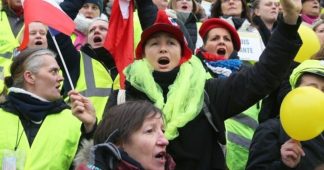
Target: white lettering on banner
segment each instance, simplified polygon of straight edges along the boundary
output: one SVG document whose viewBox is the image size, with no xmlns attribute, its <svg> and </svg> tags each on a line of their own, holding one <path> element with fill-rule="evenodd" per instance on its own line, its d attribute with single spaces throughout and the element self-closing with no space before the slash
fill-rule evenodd
<svg viewBox="0 0 324 170">
<path fill-rule="evenodd" d="M 239 52 L 238 53 L 239 58 L 242 60 L 254 61 L 258 61 L 261 54 L 265 48 L 262 39 L 260 35 L 254 32 L 238 32 L 240 37 L 241 43 L 241 48 Z"/>
</svg>

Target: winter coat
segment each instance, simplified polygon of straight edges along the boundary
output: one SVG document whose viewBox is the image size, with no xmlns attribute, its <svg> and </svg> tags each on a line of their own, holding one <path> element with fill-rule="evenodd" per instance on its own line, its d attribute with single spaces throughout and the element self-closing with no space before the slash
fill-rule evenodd
<svg viewBox="0 0 324 170">
<path fill-rule="evenodd" d="M 97 147 L 93 144 L 93 140 L 82 140 L 82 147 L 79 151 L 75 158 L 74 163 L 76 170 L 144 170 L 141 164 L 132 158 L 123 150 L 119 148 L 110 142 L 105 145 L 100 144 L 102 147 Z M 175 164 L 171 156 L 167 154 L 166 157 L 165 170 L 174 170 Z M 94 150 L 94 146 L 96 149 Z"/>
<path fill-rule="evenodd" d="M 299 63 L 295 62 L 294 62 L 289 66 L 289 70 L 285 73 L 284 74 L 284 78 L 282 82 L 280 83 L 279 87 L 274 90 L 267 96 L 262 101 L 261 108 L 258 119 L 259 123 L 265 122 L 266 120 L 277 117 L 279 114 L 280 108 L 282 101 L 286 95 L 291 89 L 291 86 L 289 82 L 289 77 L 293 70 L 293 69 L 297 67 Z"/>
<path fill-rule="evenodd" d="M 301 40 L 297 33 L 298 28 L 300 24 L 300 18 L 299 23 L 293 26 L 286 24 L 281 21 L 278 25 L 277 31 L 273 33 L 273 37 L 262 54 L 259 61 L 253 67 L 237 73 L 231 74 L 229 78 L 210 79 L 206 80 L 204 89 L 209 97 L 208 109 L 212 117 L 212 122 L 216 125 L 218 132 L 215 131 L 206 118 L 205 113 L 207 109 L 202 109 L 197 116 L 182 127 L 178 129 L 179 134 L 175 139 L 171 140 L 167 148 L 167 152 L 171 154 L 177 164 L 176 169 L 187 169 L 208 170 L 225 169 L 225 161 L 223 152 L 219 143 L 225 143 L 225 135 L 224 120 L 240 113 L 254 104 L 278 86 L 283 77 L 282 73 L 287 71 L 288 67 L 297 53 L 301 45 Z M 143 99 L 150 100 L 144 92 L 138 90 L 128 83 L 126 86 L 126 100 L 132 100 Z M 159 84 L 163 90 L 164 98 L 166 100 L 168 85 L 172 84 L 175 79 L 167 81 L 165 80 Z M 113 105 L 117 103 L 117 93 L 109 98 L 109 104 Z M 172 77 L 167 75 L 162 78 Z M 159 82 L 156 78 L 154 82 Z"/>
<path fill-rule="evenodd" d="M 253 137 L 252 143 L 250 147 L 250 151 L 247 165 L 246 170 L 286 170 L 290 169 L 299 170 L 312 170 L 321 165 L 324 164 L 324 148 L 323 150 L 324 142 L 323 133 L 315 138 L 308 141 L 301 142 L 302 148 L 305 152 L 305 156 L 302 156 L 299 164 L 294 168 L 290 168 L 285 165 L 281 160 L 281 156 L 280 151 L 281 147 L 286 141 L 290 139 L 283 129 L 278 117 L 276 118 L 270 119 L 260 125 L 257 129 Z"/>
</svg>

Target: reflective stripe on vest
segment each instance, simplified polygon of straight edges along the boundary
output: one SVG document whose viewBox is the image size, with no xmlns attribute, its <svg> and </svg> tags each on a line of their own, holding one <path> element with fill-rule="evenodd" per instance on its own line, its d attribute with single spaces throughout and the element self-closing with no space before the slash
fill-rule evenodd
<svg viewBox="0 0 324 170">
<path fill-rule="evenodd" d="M 0 67 L 0 80 L 3 81 L 4 81 L 4 75 L 3 70 L 4 72 L 3 68 L 4 69 L 1 65 Z"/>
<path fill-rule="evenodd" d="M 244 111 L 244 112 L 233 117 L 225 121 L 226 130 L 227 136 L 227 141 L 228 141 L 241 146 L 247 149 L 249 149 L 249 148 L 252 138 L 254 132 L 258 126 L 257 116 L 259 112 L 258 102 L 256 104 L 252 106 L 248 109 Z"/>
<path fill-rule="evenodd" d="M 0 57 L 11 58 L 13 49 L 19 46 L 19 42 L 18 40 L 14 35 L 11 29 L 8 17 L 4 11 L 1 12 L 0 27 Z M 22 32 L 23 31 L 20 31 L 17 36 L 18 38 Z"/>
<path fill-rule="evenodd" d="M 27 170 L 59 169 L 69 169 L 76 153 L 81 133 L 80 131 L 81 123 L 77 118 L 72 115 L 71 110 L 66 109 L 59 113 L 48 115 L 42 124 L 35 138 L 31 147 L 29 145 L 28 140 L 18 116 L 0 109 L 0 168 L 2 165 L 3 153 L 4 149 L 14 150 L 15 144 L 19 142 L 17 150 L 25 152 L 25 158 L 24 169 Z M 17 136 L 23 135 L 20 139 L 17 139 Z"/>
<path fill-rule="evenodd" d="M 13 53 L 8 51 L 8 52 L 3 53 L 1 56 L 2 57 L 8 59 L 10 59 L 11 61 L 12 55 Z"/>
<path fill-rule="evenodd" d="M 248 138 L 243 137 L 231 132 L 227 132 L 227 139 L 232 142 L 241 146 L 248 149 L 250 147 L 251 139 L 246 139 Z"/>
<path fill-rule="evenodd" d="M 86 86 L 87 88 L 82 91 L 80 91 L 81 94 L 87 97 L 95 96 L 106 97 L 110 95 L 111 91 L 112 84 L 114 82 L 110 81 L 112 83 L 107 83 L 110 84 L 105 88 L 96 87 L 95 82 L 95 78 L 94 73 L 96 73 L 98 77 L 99 76 L 105 76 L 107 79 L 109 76 L 110 80 L 112 80 L 108 72 L 107 75 L 102 75 L 98 74 L 97 69 L 98 69 L 99 65 L 96 65 L 95 68 L 96 70 L 94 70 L 93 63 L 98 61 L 95 61 L 90 57 L 85 54 L 82 55 L 83 64 L 82 68 L 84 69 L 84 73 Z M 105 68 L 99 68 L 105 70 L 105 72 L 107 72 Z M 99 63 L 102 67 L 101 63 Z"/>
<path fill-rule="evenodd" d="M 114 83 L 109 73 L 103 65 L 98 61 L 94 59 L 93 59 L 86 54 L 82 52 L 81 51 L 80 70 L 80 75 L 76 86 L 76 90 L 80 92 L 84 96 L 88 97 L 93 104 L 96 111 L 97 117 L 100 121 L 106 106 L 110 93 L 111 95 L 112 88 Z M 119 77 L 117 76 L 116 80 Z"/>
<path fill-rule="evenodd" d="M 14 35 L 11 29 L 11 28 L 8 17 L 7 18 L 6 12 L 2 11 L 0 14 L 0 31 L 0 66 L 2 69 L 1 75 L 3 78 L 10 75 L 9 68 L 12 61 L 13 50 L 17 47 L 19 46 L 19 42 L 17 38 Z M 2 78 L 0 81 L 0 91 L 1 93 L 4 87 L 4 82 Z M 18 33 L 17 37 L 19 37 L 22 32 L 22 30 Z"/>
<path fill-rule="evenodd" d="M 232 118 L 232 119 L 237 121 L 243 124 L 248 126 L 252 129 L 256 129 L 258 126 L 258 122 L 252 118 L 248 116 L 243 113 L 244 114 L 239 114 L 233 117 Z"/>
</svg>

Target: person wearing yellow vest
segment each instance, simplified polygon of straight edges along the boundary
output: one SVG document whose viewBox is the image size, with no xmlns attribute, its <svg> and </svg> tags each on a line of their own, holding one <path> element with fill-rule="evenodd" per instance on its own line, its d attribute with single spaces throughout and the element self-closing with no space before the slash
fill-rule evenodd
<svg viewBox="0 0 324 170">
<path fill-rule="evenodd" d="M 96 20 L 90 25 L 88 37 L 88 43 L 84 46 L 82 46 L 80 52 L 75 49 L 69 37 L 65 35 L 61 34 L 57 36 L 58 44 L 64 46 L 62 52 L 64 58 L 66 63 L 70 70 L 71 79 L 77 80 L 74 85 L 76 90 L 91 100 L 95 107 L 98 119 L 101 119 L 103 113 L 108 100 L 110 94 L 113 89 L 119 89 L 119 78 L 117 69 L 115 65 L 115 62 L 111 54 L 102 46 L 106 36 L 108 24 L 107 21 L 100 20 Z M 64 88 L 69 88 L 69 84 L 65 84 Z"/>
<path fill-rule="evenodd" d="M 2 1 L 2 5 L 0 13 L 0 68 L 0 92 L 2 92 L 4 88 L 4 77 L 8 75 L 6 71 L 6 66 L 8 66 L 11 62 L 12 53 L 13 51 L 19 44 L 18 38 L 21 32 L 23 25 L 24 20 L 23 19 L 23 10 L 22 5 L 20 1 L 10 0 L 4 0 L 6 1 Z"/>
<path fill-rule="evenodd" d="M 48 47 L 46 34 L 48 29 L 45 25 L 39 22 L 31 22 L 29 25 L 29 41 L 27 45 L 28 48 L 46 48 Z M 0 79 L 0 92 L 5 93 L 6 93 L 6 91 L 4 85 L 4 77 L 9 76 L 10 76 L 10 73 L 9 68 L 12 61 L 13 56 L 15 56 L 20 53 L 19 52 L 15 47 L 12 54 L 12 52 L 8 53 L 8 56 L 4 57 L 0 57 L 0 69 L 1 74 Z M 18 47 L 18 46 L 19 45 L 15 46 Z"/>
<path fill-rule="evenodd" d="M 6 100 L 1 103 L 0 114 L 0 167 L 6 169 L 23 169 L 27 170 L 31 169 L 35 170 L 50 169 L 67 169 L 70 167 L 78 146 L 81 135 L 80 128 L 83 133 L 82 138 L 94 132 L 96 121 L 94 108 L 89 104 L 89 100 L 74 91 L 70 92 L 73 114 L 66 103 L 62 99 L 60 92 L 60 84 L 64 78 L 59 74 L 60 68 L 55 60 L 55 56 L 50 50 L 35 48 L 22 51 L 13 61 L 10 69 L 11 75 L 5 79 L 6 85 L 10 87 Z"/>
<path fill-rule="evenodd" d="M 61 33 L 55 36 L 62 53 L 64 59 L 69 71 L 75 90 L 79 91 L 84 96 L 89 98 L 94 105 L 98 119 L 100 120 L 104 111 L 110 94 L 113 89 L 119 89 L 119 78 L 117 69 L 112 55 L 103 46 L 108 30 L 108 24 L 107 20 L 95 19 L 88 29 L 87 42 L 84 46 L 82 46 L 80 51 L 76 50 L 69 36 L 67 36 Z M 82 2 L 74 2 L 74 9 L 71 9 L 67 12 L 70 12 L 69 16 L 76 16 L 79 10 L 82 6 Z M 63 87 L 66 94 L 71 88 L 69 82 L 64 81 Z M 52 40 L 48 38 L 50 50 L 56 50 Z M 58 61 L 60 66 L 62 64 Z M 63 11 L 64 7 L 62 7 Z"/>
</svg>

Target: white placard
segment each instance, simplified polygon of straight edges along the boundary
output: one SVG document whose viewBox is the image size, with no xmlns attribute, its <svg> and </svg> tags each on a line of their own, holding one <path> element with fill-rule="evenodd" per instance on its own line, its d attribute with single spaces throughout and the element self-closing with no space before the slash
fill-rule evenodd
<svg viewBox="0 0 324 170">
<path fill-rule="evenodd" d="M 254 61 L 258 61 L 261 54 L 265 48 L 261 37 L 260 35 L 254 32 L 238 32 L 240 37 L 241 43 L 241 48 L 238 54 L 239 58 L 242 60 Z"/>
</svg>

